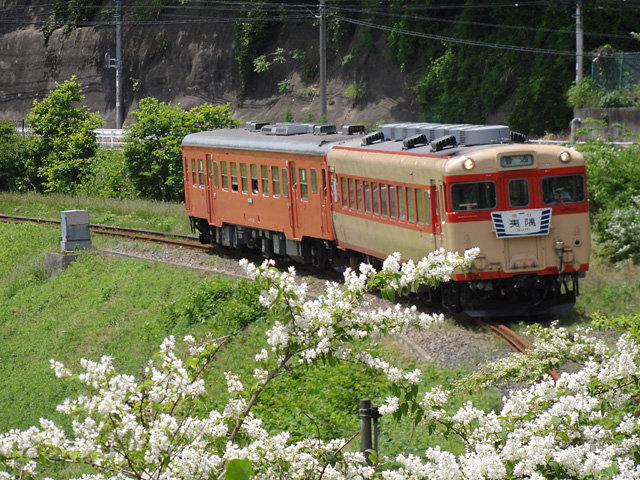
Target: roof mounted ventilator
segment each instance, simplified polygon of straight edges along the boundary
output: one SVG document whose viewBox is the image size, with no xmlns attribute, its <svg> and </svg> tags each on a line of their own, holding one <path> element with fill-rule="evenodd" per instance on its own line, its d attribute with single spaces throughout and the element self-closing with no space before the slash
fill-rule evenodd
<svg viewBox="0 0 640 480">
<path fill-rule="evenodd" d="M 425 134 L 419 134 L 403 139 L 403 150 L 411 149 L 418 145 L 425 145 L 429 143 Z"/>
<path fill-rule="evenodd" d="M 383 132 L 379 131 L 378 132 L 374 132 L 363 137 L 362 140 L 362 145 L 365 146 L 370 145 L 377 142 L 383 142 L 385 139 Z"/>
<path fill-rule="evenodd" d="M 430 144 L 431 150 L 437 152 L 442 150 L 448 147 L 457 147 L 458 143 L 455 135 L 447 135 L 434 140 Z"/>
</svg>

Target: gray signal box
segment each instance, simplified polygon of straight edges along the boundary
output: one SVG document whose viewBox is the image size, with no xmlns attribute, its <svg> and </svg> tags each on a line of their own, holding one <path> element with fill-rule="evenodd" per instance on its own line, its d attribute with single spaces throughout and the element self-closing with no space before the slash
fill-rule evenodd
<svg viewBox="0 0 640 480">
<path fill-rule="evenodd" d="M 89 215 L 89 211 L 85 210 L 70 210 L 61 212 L 61 228 L 62 232 L 61 251 L 69 251 L 90 249 L 91 245 Z"/>
</svg>

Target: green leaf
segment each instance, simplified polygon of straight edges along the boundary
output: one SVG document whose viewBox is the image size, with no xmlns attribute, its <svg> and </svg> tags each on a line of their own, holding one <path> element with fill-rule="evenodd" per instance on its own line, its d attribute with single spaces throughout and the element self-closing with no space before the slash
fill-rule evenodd
<svg viewBox="0 0 640 480">
<path fill-rule="evenodd" d="M 249 480 L 253 473 L 252 468 L 251 462 L 247 459 L 236 459 L 229 462 L 226 467 L 226 480 Z"/>
</svg>

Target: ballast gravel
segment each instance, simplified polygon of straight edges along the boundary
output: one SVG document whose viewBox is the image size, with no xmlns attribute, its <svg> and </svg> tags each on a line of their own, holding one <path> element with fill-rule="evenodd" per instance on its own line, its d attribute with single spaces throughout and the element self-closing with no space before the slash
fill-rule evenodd
<svg viewBox="0 0 640 480">
<path fill-rule="evenodd" d="M 505 342 L 489 332 L 469 324 L 463 320 L 447 320 L 443 326 L 422 331 L 409 331 L 405 335 L 394 337 L 400 342 L 420 361 L 433 362 L 443 367 L 452 368 L 464 367 L 474 370 L 485 362 L 498 359 L 509 355 L 511 351 Z M 108 247 L 101 248 L 102 253 L 112 256 L 129 257 L 172 264 L 178 267 L 193 269 L 205 275 L 219 274 L 237 277 L 246 277 L 244 270 L 239 265 L 239 257 L 237 253 L 226 255 L 219 252 L 214 253 L 174 246 L 159 245 L 127 240 L 109 241 Z M 302 267 L 297 266 L 296 270 L 301 281 L 307 282 L 309 295 L 319 295 L 324 289 L 325 281 L 329 280 L 340 281 L 340 276 L 321 273 L 305 274 Z M 373 307 L 387 307 L 390 303 L 376 296 L 372 296 Z M 261 259 L 257 257 L 249 260 L 259 264 Z M 434 311 L 428 307 L 423 307 L 426 314 Z"/>
</svg>

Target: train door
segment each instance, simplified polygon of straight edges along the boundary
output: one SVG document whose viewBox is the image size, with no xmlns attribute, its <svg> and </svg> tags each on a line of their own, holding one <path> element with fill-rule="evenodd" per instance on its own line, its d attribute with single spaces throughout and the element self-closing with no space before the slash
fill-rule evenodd
<svg viewBox="0 0 640 480">
<path fill-rule="evenodd" d="M 430 208 L 433 233 L 433 245 L 434 249 L 439 248 L 442 244 L 441 212 L 441 199 L 440 195 L 441 189 L 436 185 L 435 181 L 432 181 L 429 193 Z"/>
<path fill-rule="evenodd" d="M 214 197 L 215 193 L 213 190 L 213 154 L 206 154 L 205 157 L 206 194 L 207 212 L 207 219 L 210 225 L 213 223 L 214 209 Z"/>
<path fill-rule="evenodd" d="M 297 194 L 298 188 L 297 175 L 295 162 L 287 161 L 286 164 L 286 174 L 288 179 L 286 188 L 288 189 L 288 200 L 289 220 L 292 231 L 291 238 L 293 239 L 297 239 L 298 233 L 298 214 L 297 210 L 298 202 Z"/>
<path fill-rule="evenodd" d="M 321 225 L 322 233 L 329 235 L 331 234 L 330 221 L 330 208 L 329 195 L 327 181 L 327 173 L 325 168 L 321 168 L 321 183 L 320 187 L 321 191 Z M 314 180 L 312 177 L 312 183 Z"/>
</svg>

